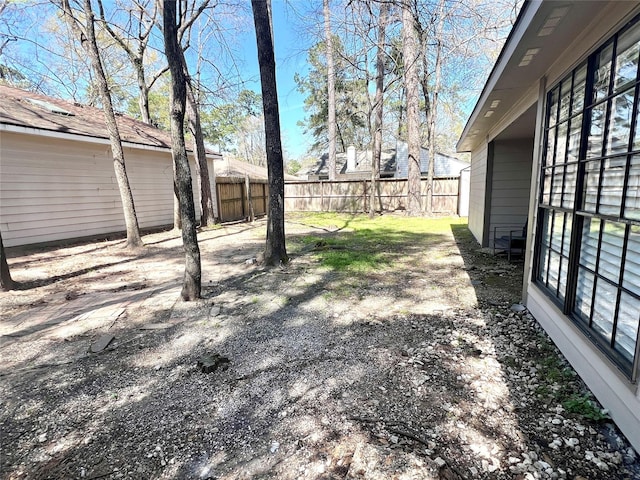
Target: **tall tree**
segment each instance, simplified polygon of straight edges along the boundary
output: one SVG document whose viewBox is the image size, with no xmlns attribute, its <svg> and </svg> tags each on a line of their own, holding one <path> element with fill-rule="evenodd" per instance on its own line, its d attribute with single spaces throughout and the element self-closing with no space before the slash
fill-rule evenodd
<svg viewBox="0 0 640 480">
<path fill-rule="evenodd" d="M 386 55 L 385 50 L 386 28 L 389 7 L 387 3 L 382 3 L 379 8 L 379 21 L 376 58 L 376 88 L 374 104 L 374 127 L 373 142 L 371 184 L 369 206 L 369 217 L 373 218 L 375 214 L 376 187 L 376 183 L 379 177 L 382 147 L 383 111 L 383 103 L 385 64 Z"/>
<path fill-rule="evenodd" d="M 178 29 L 176 0 L 163 0 L 163 27 L 165 50 L 171 76 L 171 93 L 170 98 L 172 153 L 175 170 L 175 182 L 178 193 L 182 225 L 182 236 L 185 253 L 185 272 L 181 296 L 183 300 L 188 301 L 200 298 L 201 294 L 201 262 L 196 230 L 196 220 L 191 177 L 183 129 L 185 117 L 187 89 L 187 80 L 184 67 L 184 55 L 178 39 Z"/>
<path fill-rule="evenodd" d="M 438 98 L 440 90 L 442 63 L 442 52 L 443 48 L 442 39 L 445 17 L 444 7 L 445 5 L 445 0 L 439 0 L 435 38 L 436 57 L 435 60 L 435 77 L 432 94 L 430 100 L 427 92 L 425 92 L 425 103 L 429 106 L 427 112 L 428 136 L 429 158 L 429 164 L 428 164 L 426 201 L 425 210 L 427 214 L 433 214 L 433 184 L 435 168 L 436 148 L 436 123 L 438 104 Z M 422 77 L 427 77 L 424 73 Z M 423 84 L 428 82 L 422 81 Z"/>
<path fill-rule="evenodd" d="M 334 38 L 333 47 L 335 55 L 334 62 L 336 82 L 335 86 L 336 96 L 336 148 L 338 152 L 345 152 L 348 146 L 353 145 L 360 149 L 366 148 L 369 143 L 367 124 L 368 109 L 367 104 L 367 85 L 365 80 L 356 76 L 350 66 L 350 62 L 344 49 L 338 38 Z M 327 151 L 328 143 L 328 115 L 327 82 L 325 46 L 324 41 L 312 47 L 308 53 L 309 72 L 304 76 L 298 74 L 294 76 L 298 91 L 306 95 L 305 102 L 305 109 L 309 114 L 302 124 L 315 140 L 311 149 L 322 152 Z"/>
<path fill-rule="evenodd" d="M 269 213 L 268 217 L 266 247 L 264 255 L 264 261 L 266 265 L 275 265 L 287 263 L 289 259 L 287 255 L 285 241 L 284 210 L 284 168 L 280 129 L 276 76 L 273 33 L 271 18 L 271 9 L 270 0 L 251 0 L 256 36 L 261 82 L 263 107 L 265 122 L 265 133 L 269 189 Z"/>
<path fill-rule="evenodd" d="M 207 160 L 202 127 L 201 125 L 200 112 L 194 93 L 194 88 L 188 76 L 187 76 L 187 113 L 189 130 L 193 139 L 193 148 L 195 159 L 197 181 L 200 193 L 201 207 L 201 215 L 200 222 L 201 226 L 213 226 L 216 222 L 216 218 L 215 209 Z M 185 76 L 188 75 L 186 63 L 185 64 Z M 215 172 L 210 172 L 212 173 L 215 186 Z"/>
<path fill-rule="evenodd" d="M 104 113 L 107 130 L 110 140 L 115 174 L 123 207 L 127 237 L 127 245 L 130 249 L 142 246 L 142 242 L 132 194 L 126 170 L 124 153 L 120 135 L 111 99 L 110 89 L 107 80 L 96 38 L 95 25 L 95 19 L 90 0 L 84 0 L 82 14 L 84 18 L 84 24 L 72 9 L 68 0 L 61 0 L 61 7 L 66 22 L 76 35 L 91 62 Z"/>
<path fill-rule="evenodd" d="M 323 0 L 324 29 L 325 33 L 326 58 L 327 70 L 327 96 L 328 116 L 327 121 L 328 143 L 328 161 L 327 165 L 328 169 L 329 179 L 331 181 L 335 180 L 336 174 L 336 102 L 335 79 L 334 61 L 333 40 L 333 35 L 331 29 L 331 14 L 329 4 L 329 0 Z"/>
<path fill-rule="evenodd" d="M 169 67 L 161 64 L 148 82 L 147 67 L 145 61 L 149 40 L 151 36 L 157 15 L 157 4 L 149 5 L 150 0 L 145 0 L 141 3 L 136 3 L 130 8 L 129 21 L 133 23 L 129 28 L 113 25 L 111 21 L 107 20 L 102 0 L 98 0 L 100 18 L 105 29 L 127 55 L 135 72 L 139 91 L 138 102 L 141 118 L 147 125 L 152 123 L 149 105 L 150 90 L 154 84 Z M 193 149 L 195 160 L 198 187 L 200 192 L 201 205 L 201 224 L 208 226 L 214 225 L 216 213 L 212 193 L 203 135 L 201 127 L 199 107 L 194 94 L 195 87 L 189 75 L 187 64 L 185 60 L 184 66 L 187 83 L 187 113 L 189 128 L 194 143 Z M 191 6 L 191 15 L 187 17 L 184 11 L 179 19 L 178 40 L 181 45 L 184 37 L 189 35 L 191 26 L 208 6 L 211 0 L 204 0 L 196 7 L 195 1 Z M 174 226 L 179 229 L 182 221 L 174 214 Z M 180 211 L 176 201 L 175 213 Z M 211 176 L 215 179 L 213 171 Z"/>
<path fill-rule="evenodd" d="M 421 199 L 420 140 L 418 82 L 418 65 L 417 32 L 415 26 L 415 18 L 409 2 L 402 2 L 402 27 L 404 74 L 404 83 L 406 99 L 407 136 L 408 152 L 408 187 L 407 214 L 411 216 L 417 216 L 421 214 Z"/>
<path fill-rule="evenodd" d="M 12 279 L 6 256 L 1 233 L 0 234 L 0 289 L 4 291 L 14 289 L 14 282 Z"/>
</svg>

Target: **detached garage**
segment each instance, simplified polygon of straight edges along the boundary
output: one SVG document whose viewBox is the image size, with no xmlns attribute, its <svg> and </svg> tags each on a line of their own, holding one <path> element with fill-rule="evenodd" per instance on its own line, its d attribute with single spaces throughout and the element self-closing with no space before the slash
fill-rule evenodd
<svg viewBox="0 0 640 480">
<path fill-rule="evenodd" d="M 125 227 L 119 192 L 113 168 L 113 162 L 102 110 L 59 100 L 14 88 L 0 85 L 0 228 L 5 247 L 10 247 L 106 234 L 125 231 Z M 145 229 L 172 225 L 174 204 L 173 185 L 173 171 L 169 134 L 128 117 L 119 115 L 117 119 L 123 143 L 127 173 L 132 190 L 140 228 Z M 209 171 L 213 172 L 214 160 L 221 159 L 220 155 L 208 154 Z M 194 200 L 199 205 L 199 193 L 194 187 Z M 195 188 L 195 169 L 192 161 L 192 173 Z"/>
</svg>

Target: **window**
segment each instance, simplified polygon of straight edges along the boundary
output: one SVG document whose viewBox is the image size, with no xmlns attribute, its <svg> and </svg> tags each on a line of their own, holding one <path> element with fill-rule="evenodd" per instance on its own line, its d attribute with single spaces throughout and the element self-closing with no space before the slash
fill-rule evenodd
<svg viewBox="0 0 640 480">
<path fill-rule="evenodd" d="M 640 117 L 638 110 L 640 91 L 640 22 L 636 18 L 548 92 L 543 155 L 541 167 L 538 225 L 533 279 L 563 310 L 621 369 L 632 381 L 636 381 L 640 354 L 639 336 L 640 314 Z"/>
</svg>

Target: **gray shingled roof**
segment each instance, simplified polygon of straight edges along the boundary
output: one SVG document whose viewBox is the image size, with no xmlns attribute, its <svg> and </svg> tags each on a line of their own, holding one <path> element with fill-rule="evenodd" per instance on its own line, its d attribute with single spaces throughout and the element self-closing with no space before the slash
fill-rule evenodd
<svg viewBox="0 0 640 480">
<path fill-rule="evenodd" d="M 381 163 L 380 170 L 382 176 L 393 176 L 396 171 L 396 154 L 395 149 L 382 150 L 381 157 Z M 366 151 L 358 151 L 356 154 L 356 170 L 349 173 L 360 173 L 371 172 L 372 156 L 372 150 Z M 328 175 L 328 168 L 327 164 L 328 158 L 328 153 L 324 153 L 316 164 L 311 167 L 304 173 L 307 175 Z M 336 158 L 336 171 L 340 174 L 347 174 L 347 153 L 337 153 Z"/>
<path fill-rule="evenodd" d="M 74 103 L 3 85 L 0 85 L 0 124 L 31 128 L 47 131 L 104 139 L 108 138 L 102 109 Z M 124 115 L 117 115 L 117 121 L 122 140 L 130 143 L 163 148 L 170 148 L 170 137 L 169 133 Z"/>
</svg>

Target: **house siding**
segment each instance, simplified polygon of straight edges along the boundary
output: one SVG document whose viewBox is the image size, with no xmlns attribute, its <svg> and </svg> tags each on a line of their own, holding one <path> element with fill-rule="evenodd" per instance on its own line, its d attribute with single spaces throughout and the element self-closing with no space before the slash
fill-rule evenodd
<svg viewBox="0 0 640 480">
<path fill-rule="evenodd" d="M 119 192 L 114 172 L 110 145 L 2 131 L 0 137 L 0 225 L 5 246 L 9 247 L 120 232 L 124 231 L 125 227 Z M 171 225 L 173 221 L 173 172 L 171 154 L 167 151 L 138 149 L 127 147 L 125 151 L 126 165 L 140 227 L 149 228 Z M 199 203 L 199 193 L 194 190 L 195 201 Z"/>
<path fill-rule="evenodd" d="M 549 291 L 531 281 L 534 259 L 534 250 L 541 248 L 535 230 L 538 212 L 537 198 L 541 157 L 543 153 L 543 127 L 546 110 L 544 106 L 547 92 L 636 15 L 640 12 L 638 2 L 602 2 L 598 14 L 591 17 L 592 21 L 580 24 L 562 50 L 554 50 L 553 58 L 544 58 L 546 68 L 531 76 L 531 84 L 517 85 L 521 91 L 514 105 L 503 115 L 494 115 L 489 125 L 481 123 L 482 114 L 490 104 L 490 99 L 499 98 L 501 91 L 494 85 L 510 81 L 509 76 L 517 77 L 522 71 L 518 65 L 521 56 L 514 54 L 515 65 L 487 82 L 485 102 L 477 106 L 467 128 L 483 146 L 476 145 L 470 135 L 463 136 L 460 143 L 473 148 L 472 175 L 472 193 L 470 210 L 469 227 L 476 238 L 481 239 L 485 210 L 491 210 L 491 223 L 517 220 L 513 215 L 515 209 L 524 208 L 521 212 L 526 215 L 526 207 L 508 203 L 510 197 L 514 203 L 521 200 L 512 198 L 522 185 L 508 165 L 500 143 L 500 134 L 523 115 L 517 105 L 526 106 L 538 101 L 534 140 L 530 140 L 533 162 L 528 169 L 521 168 L 522 179 L 534 172 L 527 189 L 530 204 L 528 211 L 530 231 L 525 264 L 524 293 L 527 308 L 548 334 L 603 406 L 608 409 L 612 418 L 636 449 L 640 449 L 640 386 L 630 380 L 630 373 L 623 364 L 615 362 L 606 346 L 598 346 L 563 311 L 550 297 Z M 523 25 L 531 30 L 527 43 L 518 44 L 519 40 L 512 43 L 505 59 L 519 48 L 523 51 L 529 47 L 536 47 L 536 22 Z M 489 140 L 494 151 L 489 162 L 481 159 L 487 149 Z M 479 195 L 483 190 L 484 180 L 493 176 L 489 186 L 484 188 L 489 196 L 486 200 Z M 569 2 L 573 9 L 579 2 Z M 552 51 L 544 48 L 542 53 Z"/>
<path fill-rule="evenodd" d="M 640 390 L 637 383 L 631 383 L 625 375 L 558 307 L 540 287 L 533 283 L 531 279 L 533 252 L 530 251 L 525 266 L 526 275 L 524 296 L 528 310 L 545 330 L 598 400 L 609 412 L 610 416 L 636 449 L 640 449 Z M 630 17 L 640 12 L 636 5 L 632 12 L 633 2 L 618 2 L 613 4 L 577 37 L 575 42 L 559 57 L 547 73 L 539 99 L 540 105 L 544 107 L 546 92 L 611 35 L 629 21 Z M 532 204 L 530 219 L 531 231 L 537 223 L 537 188 L 532 188 L 530 196 Z M 539 175 L 542 149 L 534 158 L 533 173 Z M 543 124 L 543 116 L 539 116 L 536 128 L 542 132 Z M 531 250 L 535 247 L 534 241 L 531 245 Z M 531 237 L 536 238 L 535 231 Z"/>
<path fill-rule="evenodd" d="M 487 170 L 487 160 L 488 148 L 486 143 L 479 148 L 471 153 L 471 159 L 470 186 L 469 201 L 469 214 L 468 225 L 470 230 L 476 239 L 481 245 L 483 244 L 484 220 L 485 216 L 484 211 L 485 201 Z"/>
<path fill-rule="evenodd" d="M 522 229 L 528 216 L 529 198 L 531 179 L 531 171 L 533 160 L 533 139 L 494 141 L 494 148 L 491 197 L 491 209 L 489 231 L 489 245 L 493 244 L 494 229 L 498 227 L 498 236 L 511 229 Z"/>
<path fill-rule="evenodd" d="M 533 284 L 529 282 L 527 308 L 549 335 L 596 397 L 609 411 L 612 418 L 631 443 L 637 448 L 640 446 L 640 392 L 637 385 L 632 385 L 612 366 L 610 362 L 559 310 L 548 297 Z"/>
</svg>

